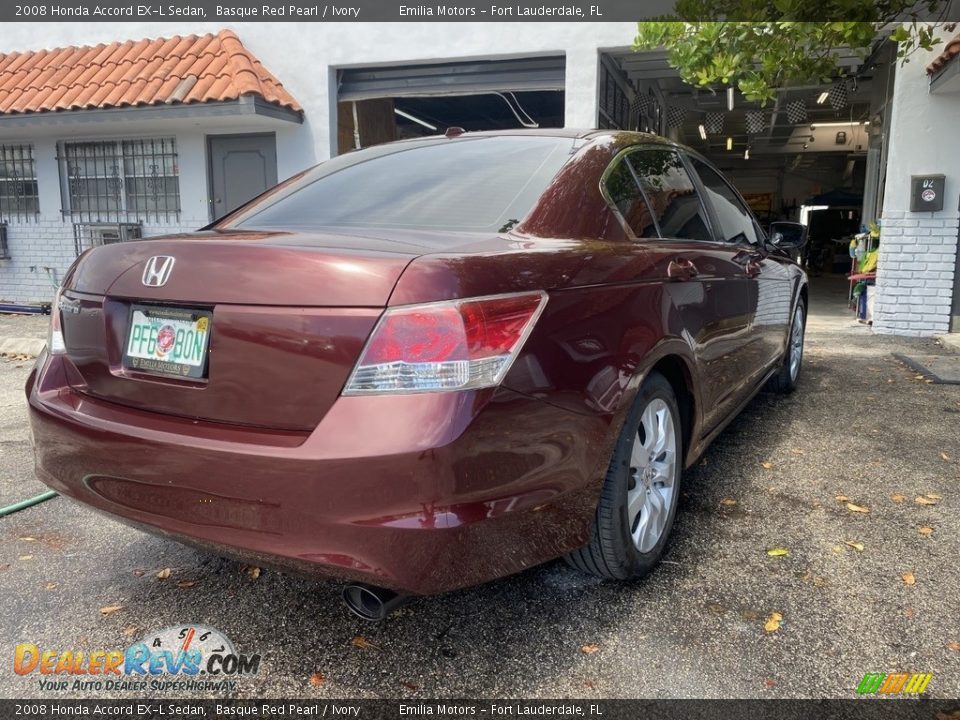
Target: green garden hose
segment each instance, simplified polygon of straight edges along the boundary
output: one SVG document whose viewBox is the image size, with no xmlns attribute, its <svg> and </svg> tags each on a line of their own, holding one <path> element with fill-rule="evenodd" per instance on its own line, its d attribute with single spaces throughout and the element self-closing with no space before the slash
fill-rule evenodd
<svg viewBox="0 0 960 720">
<path fill-rule="evenodd" d="M 48 491 L 35 496 L 7 506 L 0 508 L 0 517 L 6 516 L 27 508 L 53 498 L 59 494 L 54 491 Z"/>
</svg>

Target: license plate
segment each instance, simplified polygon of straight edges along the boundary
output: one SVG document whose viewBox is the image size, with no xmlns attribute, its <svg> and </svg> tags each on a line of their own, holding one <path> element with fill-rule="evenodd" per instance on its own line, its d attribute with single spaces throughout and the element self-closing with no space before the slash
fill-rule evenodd
<svg viewBox="0 0 960 720">
<path fill-rule="evenodd" d="M 213 314 L 207 311 L 173 308 L 160 308 L 149 306 L 132 306 L 123 361 L 125 367 L 138 371 L 190 378 L 201 378 L 205 376 L 207 353 Z"/>
</svg>

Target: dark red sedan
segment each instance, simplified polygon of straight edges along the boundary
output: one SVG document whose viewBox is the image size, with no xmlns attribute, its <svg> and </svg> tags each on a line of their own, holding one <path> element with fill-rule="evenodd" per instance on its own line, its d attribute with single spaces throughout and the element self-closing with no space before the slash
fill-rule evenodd
<svg viewBox="0 0 960 720">
<path fill-rule="evenodd" d="M 439 136 L 378 146 L 332 159 L 274 188 L 202 232 L 99 247 L 80 256 L 66 276 L 53 313 L 49 343 L 27 383 L 38 476 L 54 490 L 138 527 L 263 564 L 289 565 L 345 578 L 350 607 L 365 617 L 382 617 L 403 595 L 438 593 L 495 579 L 558 557 L 603 578 L 628 579 L 647 573 L 661 557 L 674 521 L 681 473 L 764 384 L 784 393 L 794 389 L 800 371 L 807 300 L 806 277 L 788 254 L 805 240 L 803 226 L 778 222 L 767 238 L 736 191 L 703 157 L 654 136 L 621 132 L 519 131 Z"/>
</svg>

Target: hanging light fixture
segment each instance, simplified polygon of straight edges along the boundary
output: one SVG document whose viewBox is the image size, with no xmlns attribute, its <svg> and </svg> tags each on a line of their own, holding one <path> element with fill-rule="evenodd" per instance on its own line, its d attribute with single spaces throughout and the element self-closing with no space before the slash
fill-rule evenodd
<svg viewBox="0 0 960 720">
<path fill-rule="evenodd" d="M 727 103 L 728 111 L 732 111 L 734 108 L 734 89 L 732 86 L 727 88 Z"/>
<path fill-rule="evenodd" d="M 825 103 L 829 97 L 829 91 L 824 91 L 818 96 L 817 100 L 817 104 L 821 105 Z"/>
<path fill-rule="evenodd" d="M 727 151 L 732 151 L 733 147 L 733 138 L 731 137 L 727 137 L 726 142 L 726 147 Z"/>
<path fill-rule="evenodd" d="M 749 160 L 750 158 L 750 146 L 748 145 L 745 150 L 744 155 L 744 160 Z"/>
<path fill-rule="evenodd" d="M 698 125 L 698 129 L 701 139 L 705 141 L 707 140 L 707 134 L 705 126 L 702 124 Z"/>
</svg>

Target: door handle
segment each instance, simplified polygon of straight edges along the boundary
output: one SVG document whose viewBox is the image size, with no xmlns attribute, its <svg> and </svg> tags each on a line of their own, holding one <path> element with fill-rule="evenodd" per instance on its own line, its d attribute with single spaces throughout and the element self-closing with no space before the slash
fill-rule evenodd
<svg viewBox="0 0 960 720">
<path fill-rule="evenodd" d="M 682 281 L 690 280 L 698 275 L 698 271 L 694 263 L 686 259 L 678 259 L 670 262 L 667 271 L 668 276 L 671 280 Z"/>
</svg>

